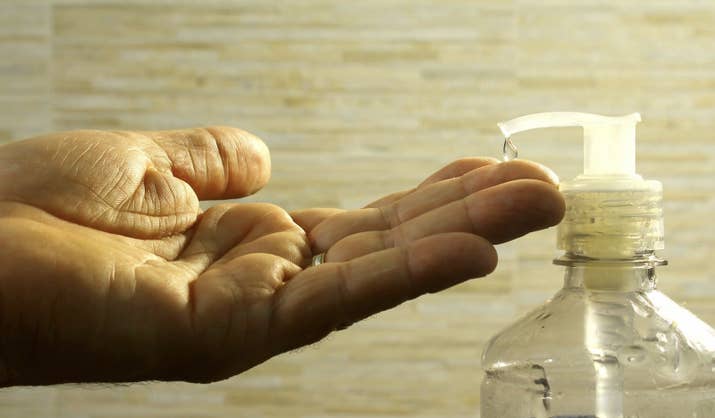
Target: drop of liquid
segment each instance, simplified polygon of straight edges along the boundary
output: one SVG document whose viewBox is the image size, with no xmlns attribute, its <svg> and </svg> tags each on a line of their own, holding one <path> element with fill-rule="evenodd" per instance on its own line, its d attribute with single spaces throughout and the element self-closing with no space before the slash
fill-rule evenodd
<svg viewBox="0 0 715 418">
<path fill-rule="evenodd" d="M 512 160 L 518 157 L 518 151 L 516 147 L 509 137 L 504 139 L 503 150 L 503 160 L 508 161 Z"/>
<path fill-rule="evenodd" d="M 631 346 L 624 347 L 619 354 L 619 359 L 621 363 L 639 364 L 647 359 L 647 352 L 645 348 L 639 345 L 629 345 Z M 622 359 L 626 359 L 625 363 Z"/>
</svg>

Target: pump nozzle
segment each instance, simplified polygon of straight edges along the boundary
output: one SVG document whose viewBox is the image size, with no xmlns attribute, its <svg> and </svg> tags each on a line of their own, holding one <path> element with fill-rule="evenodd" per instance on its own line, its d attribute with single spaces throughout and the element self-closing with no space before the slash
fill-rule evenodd
<svg viewBox="0 0 715 418">
<path fill-rule="evenodd" d="M 509 138 L 514 134 L 524 131 L 538 128 L 579 126 L 583 127 L 584 141 L 584 165 L 583 176 L 618 175 L 635 176 L 635 124 L 641 121 L 640 113 L 634 113 L 618 117 L 612 117 L 585 113 L 571 112 L 547 112 L 533 114 L 498 123 L 499 127 L 505 138 Z"/>
</svg>

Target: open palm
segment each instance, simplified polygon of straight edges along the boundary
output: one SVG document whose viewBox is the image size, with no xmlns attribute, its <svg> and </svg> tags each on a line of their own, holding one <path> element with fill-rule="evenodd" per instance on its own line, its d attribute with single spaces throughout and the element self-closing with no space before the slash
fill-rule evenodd
<svg viewBox="0 0 715 418">
<path fill-rule="evenodd" d="M 314 342 L 333 331 L 411 298 L 489 273 L 497 263 L 492 245 L 553 224 L 563 215 L 563 204 L 548 173 L 535 164 L 520 162 L 497 164 L 490 159 L 463 159 L 443 168 L 414 189 L 390 195 L 360 210 L 308 209 L 290 214 L 275 205 L 250 203 L 218 205 L 201 214 L 198 199 L 234 198 L 253 193 L 267 182 L 271 168 L 267 150 L 259 139 L 233 128 L 212 128 L 179 131 L 151 132 L 76 131 L 45 136 L 0 146 L 0 262 L 0 385 L 70 382 L 164 380 L 211 381 L 229 377 L 290 349 Z M 312 256 L 325 251 L 327 263 L 309 268 Z"/>
</svg>

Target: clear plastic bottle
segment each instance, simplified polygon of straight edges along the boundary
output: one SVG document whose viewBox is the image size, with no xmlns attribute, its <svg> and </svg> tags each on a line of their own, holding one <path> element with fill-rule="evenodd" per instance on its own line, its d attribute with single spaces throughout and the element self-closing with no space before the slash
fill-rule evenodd
<svg viewBox="0 0 715 418">
<path fill-rule="evenodd" d="M 715 330 L 657 290 L 656 268 L 666 263 L 654 254 L 663 247 L 661 183 L 644 180 L 635 173 L 635 123 L 640 120 L 638 114 L 615 118 L 573 113 L 532 114 L 500 125 L 506 137 L 523 130 L 551 126 L 585 126 L 584 174 L 560 186 L 567 206 L 565 217 L 559 228 L 559 247 L 566 252 L 554 262 L 565 267 L 564 286 L 556 295 L 492 338 L 485 348 L 482 359 L 485 375 L 481 388 L 481 418 L 715 418 Z"/>
</svg>

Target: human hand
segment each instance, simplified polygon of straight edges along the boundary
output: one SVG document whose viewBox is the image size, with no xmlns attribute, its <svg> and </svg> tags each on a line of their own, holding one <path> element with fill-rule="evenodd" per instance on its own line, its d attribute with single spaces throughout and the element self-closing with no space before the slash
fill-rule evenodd
<svg viewBox="0 0 715 418">
<path fill-rule="evenodd" d="M 490 242 L 500 242 L 558 222 L 564 205 L 546 172 L 527 162 L 497 164 L 484 159 L 467 159 L 448 166 L 414 190 L 389 196 L 362 210 L 311 209 L 290 214 L 271 204 L 220 205 L 200 214 L 197 200 L 245 196 L 259 188 L 268 180 L 270 165 L 265 145 L 247 133 L 225 127 L 206 130 L 140 133 L 84 131 L 51 135 L 0 147 L 0 258 L 5 268 L 0 274 L 0 383 L 5 385 L 156 380 L 211 381 L 232 376 L 282 352 L 316 341 L 331 331 L 426 292 L 435 291 L 491 271 L 497 260 Z M 306 269 L 314 252 L 327 251 L 327 264 Z"/>
</svg>

